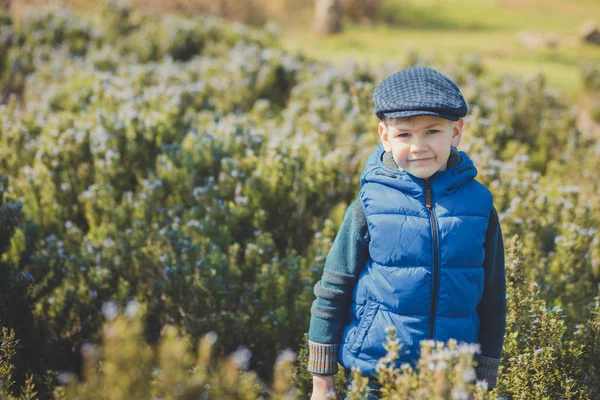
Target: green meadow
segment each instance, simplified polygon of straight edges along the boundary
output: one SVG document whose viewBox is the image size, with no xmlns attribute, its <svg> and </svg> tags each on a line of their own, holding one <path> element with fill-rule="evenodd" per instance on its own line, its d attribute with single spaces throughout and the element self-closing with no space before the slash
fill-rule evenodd
<svg viewBox="0 0 600 400">
<path fill-rule="evenodd" d="M 580 38 L 578 32 L 584 22 L 600 15 L 600 2 L 588 0 L 565 1 L 561 0 L 504 0 L 387 0 L 380 10 L 379 21 L 369 26 L 362 26 L 345 20 L 342 33 L 328 37 L 317 37 L 310 33 L 312 10 L 307 8 L 294 23 L 282 25 L 282 40 L 287 48 L 316 58 L 328 60 L 340 65 L 346 63 L 349 58 L 372 64 L 399 63 L 410 49 L 415 49 L 424 56 L 450 63 L 462 57 L 476 55 L 480 58 L 486 70 L 493 74 L 510 74 L 525 78 L 539 72 L 545 74 L 549 88 L 562 89 L 568 95 L 580 98 L 583 90 L 579 75 L 581 62 L 590 59 L 600 59 L 600 45 L 586 44 Z M 521 42 L 520 37 L 523 32 L 541 36 L 554 34 L 558 41 L 556 48 L 527 48 Z"/>
</svg>

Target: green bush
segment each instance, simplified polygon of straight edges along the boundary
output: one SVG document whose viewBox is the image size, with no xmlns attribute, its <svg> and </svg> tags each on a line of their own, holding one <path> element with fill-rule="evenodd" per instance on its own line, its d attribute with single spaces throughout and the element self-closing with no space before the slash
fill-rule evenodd
<svg viewBox="0 0 600 400">
<path fill-rule="evenodd" d="M 16 354 L 19 342 L 15 337 L 14 331 L 4 327 L 0 331 L 0 398 L 8 400 L 27 400 L 36 398 L 37 394 L 32 376 L 28 377 L 22 386 L 20 394 L 17 396 L 13 395 L 13 391 L 15 368 L 12 361 Z"/>
<path fill-rule="evenodd" d="M 305 360 L 312 291 L 347 205 L 355 199 L 363 162 L 378 141 L 371 101 L 373 86 L 400 66 L 376 68 L 351 62 L 340 68 L 286 53 L 279 47 L 274 33 L 203 17 L 197 19 L 134 17 L 127 8 L 108 6 L 96 22 L 65 13 L 28 13 L 20 24 L 0 26 L 0 174 L 6 175 L 0 207 L 1 226 L 0 320 L 17 335 L 21 347 L 11 356 L 12 396 L 33 384 L 42 398 L 53 396 L 56 377 L 86 369 L 91 379 L 58 388 L 56 397 L 72 390 L 79 396 L 126 396 L 129 389 L 140 398 L 161 394 L 175 398 L 178 390 L 152 375 L 161 346 L 180 334 L 192 343 L 213 330 L 219 339 L 210 350 L 218 360 L 244 346 L 252 352 L 246 386 L 248 393 L 286 393 L 291 377 L 273 372 L 280 350 L 291 348 Z M 492 190 L 506 238 L 518 235 L 521 245 L 510 257 L 510 308 L 502 375 L 495 393 L 519 398 L 598 397 L 598 301 L 600 278 L 599 140 L 590 127 L 576 124 L 579 111 L 546 87 L 543 74 L 526 81 L 488 75 L 476 57 L 467 57 L 455 65 L 435 65 L 459 83 L 470 106 L 462 147 L 476 161 L 480 180 Z M 139 375 L 108 376 L 84 354 L 102 340 L 103 309 L 124 308 L 135 300 L 146 310 L 136 323 L 133 337 L 120 337 L 110 348 L 118 371 L 140 364 Z M 310 394 L 310 377 L 300 361 L 293 379 L 297 396 Z M 408 372 L 392 380 L 413 379 L 415 392 L 428 394 L 427 379 Z M 436 63 L 413 50 L 401 66 Z M 182 356 L 180 367 L 168 367 L 174 382 L 194 362 Z M 466 362 L 446 348 L 453 366 Z M 222 381 L 218 390 L 236 390 L 230 381 Z M 99 393 L 108 382 L 117 392 Z M 444 394 L 454 387 L 443 378 Z M 468 386 L 466 394 L 476 396 L 475 386 Z M 150 373 L 157 386 L 148 385 Z M 341 391 L 342 375 L 335 380 Z"/>
<path fill-rule="evenodd" d="M 581 74 L 581 79 L 585 88 L 591 91 L 600 91 L 600 71 L 599 60 L 595 59 L 591 59 L 582 63 L 580 68 Z"/>
</svg>

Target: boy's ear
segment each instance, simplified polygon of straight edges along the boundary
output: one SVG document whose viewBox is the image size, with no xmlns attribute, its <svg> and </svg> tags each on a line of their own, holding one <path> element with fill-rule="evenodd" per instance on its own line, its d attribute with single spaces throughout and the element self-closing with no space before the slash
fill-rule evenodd
<svg viewBox="0 0 600 400">
<path fill-rule="evenodd" d="M 464 122 L 463 118 L 460 118 L 459 120 L 453 123 L 453 131 L 451 141 L 451 146 L 453 147 L 457 147 L 460 143 L 462 137 L 462 133 Z"/>
<path fill-rule="evenodd" d="M 389 141 L 389 136 L 388 129 L 386 125 L 383 121 L 380 121 L 378 127 L 378 131 L 381 142 L 386 152 L 391 152 L 391 145 Z"/>
</svg>

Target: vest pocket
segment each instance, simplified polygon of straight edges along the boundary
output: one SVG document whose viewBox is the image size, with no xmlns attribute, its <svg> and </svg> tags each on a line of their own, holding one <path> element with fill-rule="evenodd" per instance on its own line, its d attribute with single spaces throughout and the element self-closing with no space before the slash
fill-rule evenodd
<svg viewBox="0 0 600 400">
<path fill-rule="evenodd" d="M 378 308 L 379 308 L 379 304 L 371 299 L 368 299 L 365 305 L 365 308 L 356 331 L 355 338 L 349 350 L 353 355 L 356 355 L 362 346 L 365 337 L 373 322 L 376 313 Z"/>
</svg>

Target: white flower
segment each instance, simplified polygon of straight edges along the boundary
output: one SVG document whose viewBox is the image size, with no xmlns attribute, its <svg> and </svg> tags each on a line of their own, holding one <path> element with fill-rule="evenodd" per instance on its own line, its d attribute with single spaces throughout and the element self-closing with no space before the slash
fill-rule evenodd
<svg viewBox="0 0 600 400">
<path fill-rule="evenodd" d="M 209 345 L 213 345 L 215 344 L 218 338 L 217 332 L 211 331 L 204 336 L 204 338 L 208 343 Z"/>
<path fill-rule="evenodd" d="M 252 355 L 251 351 L 245 346 L 240 346 L 231 356 L 232 361 L 235 363 L 240 370 L 248 370 L 250 361 Z"/>
<path fill-rule="evenodd" d="M 451 398 L 454 400 L 467 400 L 470 398 L 469 397 L 468 393 L 465 388 L 454 388 L 451 393 Z"/>
<path fill-rule="evenodd" d="M 57 378 L 59 382 L 61 385 L 65 385 L 69 383 L 72 379 L 73 378 L 73 374 L 69 372 L 62 372 L 58 374 Z"/>
<path fill-rule="evenodd" d="M 130 319 L 134 317 L 137 313 L 139 309 L 140 305 L 138 301 L 134 299 L 134 300 L 128 302 L 127 307 L 126 305 L 125 313 L 126 317 Z"/>
<path fill-rule="evenodd" d="M 297 357 L 296 353 L 290 349 L 283 349 L 278 355 L 276 360 L 276 364 L 285 363 L 293 363 L 296 361 Z"/>
<path fill-rule="evenodd" d="M 101 310 L 105 318 L 106 319 L 110 321 L 115 320 L 118 315 L 118 306 L 116 302 L 114 301 L 110 301 L 105 303 L 104 303 Z"/>
<path fill-rule="evenodd" d="M 462 376 L 463 382 L 471 382 L 475 380 L 476 378 L 475 370 L 471 367 L 469 367 L 465 369 Z"/>
</svg>

